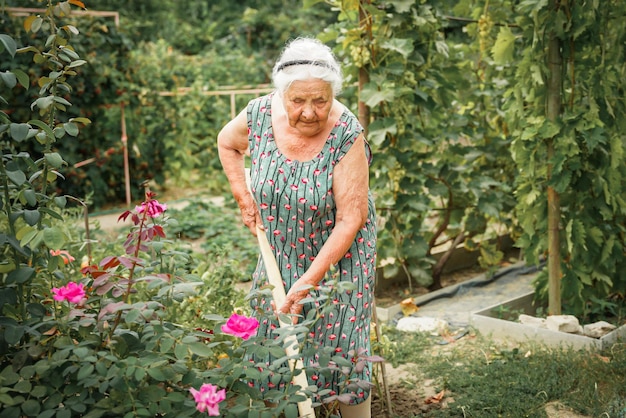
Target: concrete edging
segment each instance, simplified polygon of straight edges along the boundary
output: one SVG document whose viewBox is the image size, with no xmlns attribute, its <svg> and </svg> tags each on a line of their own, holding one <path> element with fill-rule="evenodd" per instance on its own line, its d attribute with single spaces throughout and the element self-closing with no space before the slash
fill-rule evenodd
<svg viewBox="0 0 626 418">
<path fill-rule="evenodd" d="M 500 310 L 509 311 L 520 311 L 529 315 L 534 315 L 534 291 L 526 294 L 475 312 L 471 314 L 472 325 L 481 333 L 496 338 L 524 342 L 528 341 L 539 342 L 552 347 L 567 346 L 573 349 L 603 350 L 618 342 L 626 340 L 626 324 L 598 339 L 580 335 L 550 330 L 495 317 L 494 313 Z"/>
</svg>

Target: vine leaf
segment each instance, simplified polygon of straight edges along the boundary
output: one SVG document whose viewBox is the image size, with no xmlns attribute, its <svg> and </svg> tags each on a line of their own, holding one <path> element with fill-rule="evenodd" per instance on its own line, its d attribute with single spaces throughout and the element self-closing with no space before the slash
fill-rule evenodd
<svg viewBox="0 0 626 418">
<path fill-rule="evenodd" d="M 505 64 L 511 61 L 513 58 L 515 36 L 512 32 L 508 26 L 502 26 L 497 36 L 497 38 L 492 49 L 492 53 L 495 64 Z"/>
</svg>

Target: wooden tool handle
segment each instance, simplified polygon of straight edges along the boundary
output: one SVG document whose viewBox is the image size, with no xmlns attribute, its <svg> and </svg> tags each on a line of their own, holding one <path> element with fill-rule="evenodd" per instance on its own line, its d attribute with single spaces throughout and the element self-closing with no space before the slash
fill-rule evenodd
<svg viewBox="0 0 626 418">
<path fill-rule="evenodd" d="M 257 225 L 257 238 L 260 251 L 265 267 L 269 282 L 272 287 L 272 296 L 277 310 L 282 305 L 286 298 L 286 294 L 282 279 L 282 276 L 272 249 L 267 238 L 265 229 L 261 225 Z M 303 369 L 303 363 L 299 354 L 299 348 L 297 339 L 295 335 L 290 335 L 285 338 L 285 352 L 290 358 L 289 363 L 290 367 L 293 372 L 300 371 L 299 374 L 293 376 L 293 383 L 299 386 L 303 389 L 308 387 L 308 380 Z M 307 397 L 304 401 L 298 402 L 299 416 L 305 418 L 315 418 L 315 413 L 313 408 L 311 399 Z M 246 170 L 246 181 L 249 189 L 250 187 L 250 179 L 249 170 Z M 279 320 L 280 328 L 291 325 Z M 299 393 L 306 396 L 302 390 Z"/>
</svg>

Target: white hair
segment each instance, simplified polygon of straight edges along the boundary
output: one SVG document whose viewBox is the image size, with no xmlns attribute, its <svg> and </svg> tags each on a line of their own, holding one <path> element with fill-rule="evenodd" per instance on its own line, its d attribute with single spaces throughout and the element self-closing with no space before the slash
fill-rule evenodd
<svg viewBox="0 0 626 418">
<path fill-rule="evenodd" d="M 317 39 L 299 37 L 287 44 L 280 57 L 274 66 L 272 74 L 272 78 L 274 85 L 281 95 L 286 91 L 294 81 L 301 81 L 313 79 L 320 79 L 329 83 L 335 97 L 341 92 L 343 80 L 341 68 L 330 48 Z"/>
</svg>

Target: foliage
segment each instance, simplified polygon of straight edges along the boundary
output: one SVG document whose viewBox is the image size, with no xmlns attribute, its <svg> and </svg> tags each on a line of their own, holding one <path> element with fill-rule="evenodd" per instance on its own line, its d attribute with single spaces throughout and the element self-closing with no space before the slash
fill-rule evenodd
<svg viewBox="0 0 626 418">
<path fill-rule="evenodd" d="M 624 180 L 623 147 L 624 81 L 623 49 L 613 47 L 623 43 L 625 32 L 618 19 L 624 14 L 624 5 L 616 2 L 597 2 L 587 7 L 577 2 L 550 2 L 539 0 L 520 3 L 505 1 L 408 2 L 394 1 L 327 2 L 341 10 L 341 20 L 320 35 L 327 41 L 336 40 L 340 56 L 349 63 L 348 75 L 364 84 L 360 99 L 372 109 L 368 136 L 380 158 L 375 159 L 372 183 L 383 225 L 380 235 L 380 253 L 384 277 L 396 276 L 401 271 L 421 284 L 436 288 L 443 256 L 437 265 L 429 257 L 439 243 L 463 244 L 470 249 L 480 249 L 483 263 L 493 266 L 502 256 L 494 246 L 485 245 L 484 238 L 509 232 L 532 264 L 538 264 L 547 253 L 547 188 L 552 187 L 560 197 L 562 287 L 564 309 L 572 314 L 589 315 L 591 295 L 600 299 L 625 292 L 623 195 Z M 547 119 L 547 39 L 553 30 L 561 43 L 564 62 L 564 82 L 558 91 L 563 111 L 556 122 Z M 545 299 L 547 290 L 545 273 L 537 283 L 538 295 Z"/>
<path fill-rule="evenodd" d="M 241 270 L 239 281 L 249 281 L 258 258 L 258 249 L 256 241 L 241 221 L 241 217 L 239 209 L 232 198 L 218 204 L 214 202 L 201 199 L 191 199 L 186 207 L 182 209 L 170 209 L 170 213 L 178 219 L 177 224 L 172 226 L 171 231 L 179 238 L 183 240 L 200 241 L 199 248 L 206 253 L 230 259 L 234 269 Z"/>
<path fill-rule="evenodd" d="M 375 150 L 372 185 L 376 195 L 377 209 L 384 225 L 378 236 L 384 277 L 393 277 L 404 271 L 411 281 L 433 288 L 440 287 L 440 276 L 447 256 L 437 265 L 431 256 L 436 248 L 446 244 L 452 249 L 461 244 L 480 253 L 485 266 L 497 265 L 503 256 L 496 247 L 487 244 L 487 239 L 510 232 L 513 199 L 511 185 L 515 174 L 508 150 L 510 140 L 501 120 L 502 84 L 484 77 L 477 59 L 480 52 L 461 31 L 462 27 L 448 22 L 435 2 L 371 1 L 332 3 L 341 10 L 341 21 L 320 35 L 324 40 L 337 40 L 339 54 L 349 65 L 347 71 L 354 81 L 361 69 L 367 73 L 368 83 L 363 86 L 360 99 L 372 109 L 368 137 Z"/>
<path fill-rule="evenodd" d="M 20 123 L 11 119 L 11 111 L 0 113 L 0 138 L 3 154 L 0 168 L 1 200 L 0 223 L 3 227 L 0 242 L 2 253 L 2 305 L 5 311 L 12 314 L 2 323 L 6 330 L 0 342 L 1 348 L 6 348 L 7 340 L 19 340 L 33 325 L 33 321 L 41 320 L 46 311 L 44 306 L 29 300 L 29 296 L 42 294 L 42 284 L 63 273 L 57 270 L 60 258 L 51 256 L 49 250 L 62 250 L 72 234 L 70 225 L 63 223 L 62 209 L 67 205 L 68 197 L 55 195 L 54 184 L 61 175 L 59 171 L 66 163 L 61 155 L 53 149 L 56 143 L 78 135 L 80 126 L 90 123 L 89 119 L 83 117 L 67 118 L 64 113 L 71 104 L 68 99 L 71 89 L 70 80 L 77 75 L 76 70 L 87 63 L 75 51 L 70 41 L 79 31 L 72 25 L 57 26 L 52 13 L 43 18 L 34 16 L 25 22 L 26 29 L 33 32 L 45 31 L 49 33 L 44 49 L 28 46 L 18 49 L 15 40 L 6 34 L 0 35 L 3 47 L 0 52 L 14 57 L 16 53 L 33 53 L 34 61 L 45 70 L 46 74 L 38 79 L 39 94 L 29 105 L 37 115 L 35 119 Z M 3 73 L 3 87 L 10 89 L 16 88 L 18 82 L 24 88 L 31 86 L 27 71 L 17 68 Z M 41 157 L 36 157 L 22 150 L 28 144 L 37 144 L 41 149 Z M 49 9 L 57 15 L 67 10 L 71 6 L 66 2 Z M 38 274 L 47 279 L 34 285 L 33 279 Z"/>
<path fill-rule="evenodd" d="M 68 194 L 86 199 L 90 194 L 96 207 L 124 195 L 124 183 L 119 180 L 124 178 L 124 148 L 121 140 L 120 103 L 124 101 L 124 91 L 128 90 L 126 59 L 130 47 L 128 38 L 119 32 L 112 19 L 108 18 L 70 16 L 65 18 L 66 22 L 74 27 L 84 27 L 88 35 L 72 39 L 72 48 L 86 61 L 84 65 L 75 68 L 74 82 L 71 90 L 60 95 L 72 94 L 72 106 L 67 108 L 65 113 L 58 116 L 63 122 L 72 117 L 86 117 L 96 121 L 81 130 L 81 141 L 57 141 L 52 148 L 63 155 L 67 162 L 59 171 L 64 179 L 54 184 L 59 194 Z M 29 17 L 7 15 L 3 13 L 0 17 L 3 25 L 19 45 L 45 45 L 47 32 L 43 30 L 28 31 L 23 28 Z M 131 166 L 133 196 L 140 199 L 142 191 L 138 186 L 147 178 L 157 177 L 162 164 L 158 156 L 149 149 L 144 149 L 143 157 L 153 162 L 150 166 L 141 166 L 135 153 L 131 152 L 129 158 Z M 18 120 L 27 120 L 34 117 L 30 104 L 37 95 L 37 84 L 29 84 L 22 89 L 13 89 L 7 93 L 7 100 L 12 104 L 11 113 Z M 31 80 L 37 80 L 49 71 L 41 61 L 34 60 L 31 54 L 19 54 L 14 60 L 2 63 L 5 68 L 27 68 Z M 37 143 L 24 143 L 22 149 L 35 156 L 42 155 L 42 146 Z"/>
<path fill-rule="evenodd" d="M 615 47 L 626 40 L 626 32 L 620 20 L 626 11 L 626 5 L 617 1 L 585 4 L 567 1 L 554 8 L 541 1 L 528 1 L 513 8 L 511 18 L 517 23 L 510 31 L 516 42 L 496 45 L 511 52 L 503 55 L 514 58 L 500 60 L 502 77 L 517 79 L 507 89 L 506 118 L 512 130 L 512 153 L 519 172 L 516 183 L 517 221 L 522 231 L 518 244 L 525 249 L 529 262 L 537 263 L 547 252 L 546 189 L 551 186 L 560 197 L 560 261 L 563 273 L 561 289 L 564 310 L 577 315 L 588 315 L 590 307 L 587 302 L 592 297 L 603 299 L 612 294 L 625 294 L 626 280 L 624 261 L 625 239 L 625 219 L 623 195 L 626 178 L 626 167 L 624 163 L 624 115 L 626 108 L 624 101 L 624 50 Z M 563 83 L 558 92 L 562 110 L 557 120 L 551 121 L 546 115 L 547 80 L 546 51 L 547 33 L 551 31 L 559 39 L 564 67 Z M 548 289 L 545 274 L 538 283 L 538 293 L 545 297 Z M 548 143 L 554 148 L 553 155 L 548 155 Z"/>
</svg>

